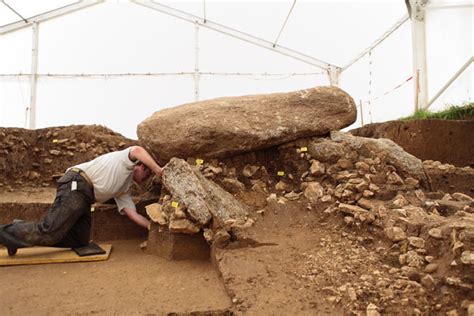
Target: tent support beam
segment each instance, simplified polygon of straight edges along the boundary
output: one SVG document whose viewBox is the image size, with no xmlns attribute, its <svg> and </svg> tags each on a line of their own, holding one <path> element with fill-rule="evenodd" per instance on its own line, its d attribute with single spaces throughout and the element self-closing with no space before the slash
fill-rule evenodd
<svg viewBox="0 0 474 316">
<path fill-rule="evenodd" d="M 425 26 L 426 7 L 429 0 L 408 0 L 411 7 L 412 35 L 413 59 L 413 71 L 415 94 L 414 107 L 414 111 L 426 108 L 428 103 L 427 86 L 427 73 L 426 50 L 426 24 Z"/>
<path fill-rule="evenodd" d="M 37 88 L 37 83 L 38 61 L 38 42 L 39 24 L 35 22 L 32 26 L 32 60 L 31 64 L 30 87 L 30 105 L 27 109 L 27 120 L 29 129 L 36 129 L 36 110 Z"/>
<path fill-rule="evenodd" d="M 22 29 L 31 26 L 35 23 L 39 23 L 61 16 L 65 15 L 72 12 L 104 2 L 106 0 L 82 0 L 69 5 L 64 6 L 41 14 L 27 18 L 26 20 L 27 21 L 23 20 L 0 26 L 0 35 L 2 35 Z"/>
<path fill-rule="evenodd" d="M 239 31 L 223 25 L 210 21 L 207 19 L 205 20 L 199 17 L 173 8 L 148 0 L 131 0 L 131 2 L 177 18 L 204 27 L 250 43 L 273 51 L 319 68 L 326 70 L 331 66 L 338 67 L 322 61 L 315 58 L 293 50 L 284 47 L 273 43 Z"/>
</svg>

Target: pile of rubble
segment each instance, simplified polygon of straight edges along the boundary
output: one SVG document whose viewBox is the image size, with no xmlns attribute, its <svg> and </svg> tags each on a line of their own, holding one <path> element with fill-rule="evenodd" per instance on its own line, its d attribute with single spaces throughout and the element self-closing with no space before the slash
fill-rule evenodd
<svg viewBox="0 0 474 316">
<path fill-rule="evenodd" d="M 33 185 L 52 186 L 56 178 L 63 174 L 66 169 L 72 166 L 92 159 L 105 153 L 125 148 L 136 143 L 105 127 L 94 125 L 75 125 L 66 127 L 57 127 L 34 130 L 29 130 L 17 128 L 0 128 L 0 186 L 16 186 Z"/>
</svg>

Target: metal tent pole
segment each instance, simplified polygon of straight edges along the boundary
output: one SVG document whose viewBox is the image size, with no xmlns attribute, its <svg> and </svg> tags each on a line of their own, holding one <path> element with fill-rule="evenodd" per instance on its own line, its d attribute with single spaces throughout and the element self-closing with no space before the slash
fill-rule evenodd
<svg viewBox="0 0 474 316">
<path fill-rule="evenodd" d="M 195 27 L 195 64 L 194 75 L 195 97 L 195 101 L 199 101 L 199 85 L 200 81 L 199 64 L 199 26 L 196 22 Z"/>
<path fill-rule="evenodd" d="M 39 24 L 35 22 L 32 26 L 32 60 L 31 64 L 30 85 L 30 105 L 28 109 L 27 108 L 28 113 L 27 118 L 28 116 L 28 126 L 31 130 L 36 128 L 36 110 L 37 88 L 37 82 L 38 60 L 38 42 Z"/>
<path fill-rule="evenodd" d="M 411 7 L 412 35 L 413 59 L 413 68 L 415 91 L 415 102 L 414 109 L 415 111 L 426 108 L 428 103 L 427 86 L 427 74 L 426 51 L 426 27 L 425 23 L 427 0 L 408 0 Z"/>
</svg>

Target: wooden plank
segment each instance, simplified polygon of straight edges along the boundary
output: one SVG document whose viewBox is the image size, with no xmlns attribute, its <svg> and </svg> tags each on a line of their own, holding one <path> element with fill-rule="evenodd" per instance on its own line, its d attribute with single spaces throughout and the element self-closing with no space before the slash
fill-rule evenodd
<svg viewBox="0 0 474 316">
<path fill-rule="evenodd" d="M 111 244 L 100 244 L 98 245 L 107 252 L 104 254 L 79 257 L 74 251 L 69 248 L 42 247 L 20 248 L 15 256 L 8 256 L 7 249 L 0 249 L 0 266 L 23 265 L 55 263 L 82 262 L 99 261 L 108 260 L 112 246 Z"/>
</svg>

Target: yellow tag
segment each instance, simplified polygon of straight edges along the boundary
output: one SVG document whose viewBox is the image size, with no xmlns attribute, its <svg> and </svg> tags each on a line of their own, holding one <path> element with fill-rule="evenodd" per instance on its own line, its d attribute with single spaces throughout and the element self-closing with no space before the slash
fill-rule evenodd
<svg viewBox="0 0 474 316">
<path fill-rule="evenodd" d="M 91 206 L 90 211 L 93 212 L 95 211 L 95 207 Z"/>
<path fill-rule="evenodd" d="M 178 202 L 174 201 L 171 203 L 171 205 L 173 208 L 177 208 L 179 204 Z"/>
<path fill-rule="evenodd" d="M 196 165 L 200 165 L 204 163 L 204 160 L 200 159 L 196 159 Z"/>
<path fill-rule="evenodd" d="M 278 171 L 277 175 L 278 173 L 278 176 L 284 176 L 285 174 L 285 172 L 283 171 Z"/>
<path fill-rule="evenodd" d="M 52 142 L 54 143 L 58 143 L 58 139 L 53 139 Z"/>
<path fill-rule="evenodd" d="M 308 148 L 306 147 L 301 147 L 300 150 L 302 152 L 307 152 L 308 150 Z"/>
</svg>

